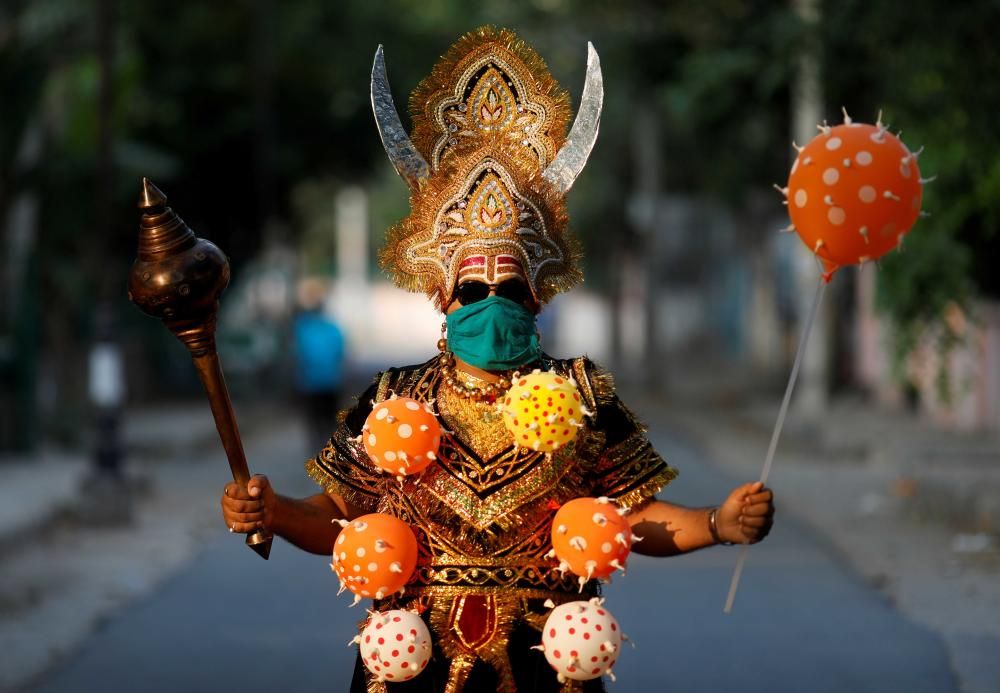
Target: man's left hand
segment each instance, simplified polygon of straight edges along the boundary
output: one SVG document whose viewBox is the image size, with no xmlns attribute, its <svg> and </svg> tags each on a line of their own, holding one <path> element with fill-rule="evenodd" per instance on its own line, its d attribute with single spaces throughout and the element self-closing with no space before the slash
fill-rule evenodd
<svg viewBox="0 0 1000 693">
<path fill-rule="evenodd" d="M 717 511 L 716 520 L 719 539 L 735 543 L 757 543 L 767 536 L 771 529 L 775 510 L 773 500 L 773 492 L 758 481 L 740 486 L 733 490 Z"/>
</svg>

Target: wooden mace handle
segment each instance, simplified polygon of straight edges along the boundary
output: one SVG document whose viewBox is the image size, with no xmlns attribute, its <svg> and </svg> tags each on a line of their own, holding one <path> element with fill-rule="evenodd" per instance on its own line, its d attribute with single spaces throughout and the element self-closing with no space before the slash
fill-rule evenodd
<svg viewBox="0 0 1000 693">
<path fill-rule="evenodd" d="M 139 206 L 143 213 L 140 223 L 137 258 L 129 275 L 128 294 L 130 300 L 145 313 L 162 320 L 168 329 L 188 348 L 206 392 L 219 434 L 235 481 L 246 488 L 250 475 L 238 428 L 216 349 L 215 336 L 219 297 L 228 284 L 230 276 L 228 260 L 222 251 L 209 241 L 196 237 L 179 216 L 168 207 L 166 196 L 144 177 Z M 266 560 L 269 555 L 273 536 L 259 529 L 247 536 L 246 544 Z"/>
</svg>

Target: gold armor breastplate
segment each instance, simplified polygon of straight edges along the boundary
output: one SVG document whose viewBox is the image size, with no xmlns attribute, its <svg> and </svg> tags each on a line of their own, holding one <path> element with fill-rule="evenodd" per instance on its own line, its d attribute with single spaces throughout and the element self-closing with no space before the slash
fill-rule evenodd
<svg viewBox="0 0 1000 693">
<path fill-rule="evenodd" d="M 586 423 L 572 443 L 550 455 L 514 446 L 501 418 L 488 405 L 466 400 L 441 385 L 444 370 L 436 358 L 422 366 L 385 372 L 355 409 L 347 413 L 329 445 L 306 466 L 312 477 L 359 508 L 393 515 L 409 523 L 418 536 L 419 564 L 403 595 L 378 603 L 378 608 L 422 608 L 427 614 L 438 647 L 451 662 L 447 692 L 458 692 L 478 658 L 495 667 L 502 692 L 515 690 L 506 648 L 511 629 L 518 620 L 540 629 L 546 614 L 545 600 L 563 603 L 593 594 L 597 586 L 589 584 L 581 597 L 576 576 L 559 574 L 555 561 L 545 556 L 551 548 L 551 519 L 560 505 L 576 497 L 607 495 L 626 508 L 646 500 L 675 475 L 646 441 L 642 428 L 616 398 L 611 379 L 585 359 L 550 361 L 544 364 L 577 381 L 584 403 L 598 416 Z M 397 481 L 393 476 L 378 474 L 355 439 L 370 406 L 395 394 L 429 402 L 439 415 L 444 431 L 437 462 L 416 476 Z M 385 690 L 376 679 L 369 680 L 370 691 Z"/>
</svg>

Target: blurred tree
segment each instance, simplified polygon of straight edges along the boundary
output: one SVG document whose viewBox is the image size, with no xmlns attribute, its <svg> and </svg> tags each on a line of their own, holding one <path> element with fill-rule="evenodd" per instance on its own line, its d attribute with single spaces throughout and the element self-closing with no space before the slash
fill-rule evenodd
<svg viewBox="0 0 1000 693">
<path fill-rule="evenodd" d="M 1000 105 L 1000 52 L 996 51 L 995 27 L 1000 25 L 1000 4 L 987 0 L 947 4 L 933 0 L 914 0 L 905 4 L 847 1 L 827 3 L 824 31 L 826 52 L 826 82 L 831 104 L 842 104 L 856 117 L 871 119 L 881 109 L 885 121 L 902 130 L 911 148 L 926 147 L 919 160 L 922 176 L 938 178 L 924 189 L 924 206 L 933 216 L 921 220 L 907 238 L 904 253 L 885 258 L 879 276 L 879 303 L 897 326 L 897 353 L 904 357 L 924 327 L 940 322 L 946 306 L 955 300 L 968 309 L 974 296 L 1000 297 L 1000 277 L 993 266 L 1000 216 L 1000 134 L 989 115 Z"/>
<path fill-rule="evenodd" d="M 78 358 L 88 334 L 92 306 L 104 280 L 117 293 L 134 252 L 136 190 L 143 174 L 157 182 L 196 231 L 215 240 L 231 255 L 235 272 L 257 253 L 270 229 L 285 229 L 307 209 L 323 209 L 322 195 L 344 182 L 374 182 L 373 245 L 406 207 L 406 187 L 387 172 L 368 105 L 368 79 L 375 45 L 385 43 L 395 99 L 406 123 L 406 96 L 455 37 L 485 22 L 511 27 L 545 56 L 553 72 L 578 102 L 588 38 L 601 52 L 607 90 L 601 135 L 592 163 L 569 198 L 575 228 L 587 245 L 612 248 L 641 242 L 626 224 L 625 204 L 637 184 L 629 153 L 640 110 L 660 122 L 662 189 L 712 195 L 741 210 L 756 191 L 784 178 L 790 161 L 788 87 L 796 53 L 805 41 L 821 41 L 824 51 L 824 88 L 831 103 L 870 118 L 878 108 L 907 129 L 907 141 L 928 145 L 921 169 L 943 177 L 927 189 L 927 207 L 937 215 L 920 223 L 903 262 L 885 262 L 882 298 L 900 322 L 935 313 L 949 297 L 999 291 L 985 251 L 996 235 L 1000 173 L 997 132 L 985 115 L 1000 101 L 996 54 L 989 31 L 1000 11 L 991 0 L 976 0 L 943 8 L 931 0 L 897 5 L 850 0 L 826 4 L 821 36 L 808 35 L 786 4 L 754 0 L 706 0 L 700 3 L 609 3 L 596 0 L 541 0 L 473 5 L 457 0 L 389 0 L 383 3 L 256 0 L 128 3 L 111 0 L 116 16 L 103 121 L 97 4 L 66 0 L 8 0 L 0 6 L 0 216 L 1 280 L 19 300 L 0 302 L 0 356 L 28 399 L 38 390 L 29 360 L 40 354 L 63 421 L 72 421 L 83 397 Z M 144 352 L 170 353 L 169 340 L 122 301 L 117 306 L 122 323 L 145 337 Z M 112 211 L 102 222 L 95 196 L 102 140 L 110 154 L 114 180 L 105 186 Z M 605 252 L 588 255 L 588 283 L 613 285 L 617 268 Z M 25 192 L 36 201 L 36 235 L 10 219 Z M 739 236 L 751 246 L 772 230 L 760 228 Z"/>
<path fill-rule="evenodd" d="M 51 92 L 49 76 L 77 58 L 80 44 L 77 30 L 84 12 L 67 0 L 52 0 L 37 3 L 13 2 L 0 6 L 0 91 L 3 95 L 3 110 L 0 122 L 0 282 L 5 299 L 0 302 L 0 400 L 0 448 L 28 449 L 34 444 L 38 427 L 37 406 L 38 380 L 43 349 L 44 322 L 41 314 L 42 298 L 50 279 L 47 269 L 49 236 L 44 221 L 46 206 L 45 188 L 53 140 L 58 135 L 58 103 Z M 57 253 L 54 258 L 57 262 L 65 257 Z"/>
</svg>

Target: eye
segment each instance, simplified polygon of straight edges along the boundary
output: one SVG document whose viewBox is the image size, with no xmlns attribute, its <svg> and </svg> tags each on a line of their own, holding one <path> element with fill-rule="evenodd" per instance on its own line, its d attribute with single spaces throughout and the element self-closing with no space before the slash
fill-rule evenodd
<svg viewBox="0 0 1000 693">
<path fill-rule="evenodd" d="M 528 286 L 522 281 L 518 279 L 509 279 L 499 284 L 496 289 L 496 295 L 519 304 L 525 304 L 530 300 L 531 296 Z"/>
<path fill-rule="evenodd" d="M 468 281 L 463 283 L 456 289 L 455 297 L 462 305 L 468 305 L 484 300 L 489 294 L 490 290 L 489 286 L 481 282 L 475 281 Z"/>
</svg>

